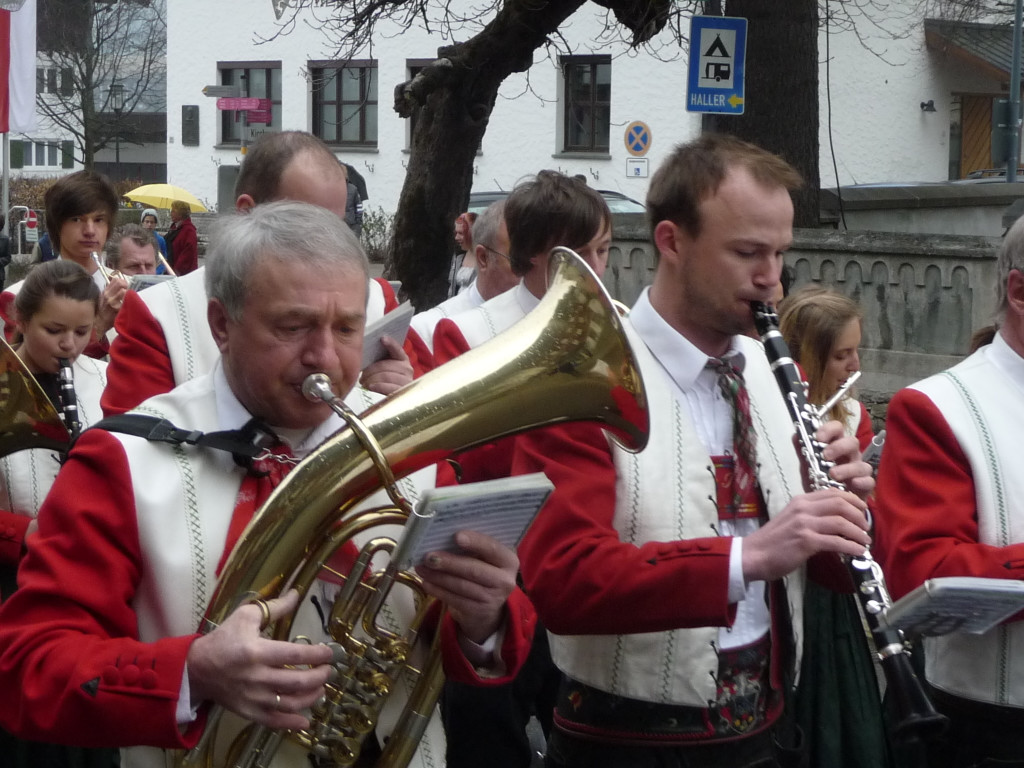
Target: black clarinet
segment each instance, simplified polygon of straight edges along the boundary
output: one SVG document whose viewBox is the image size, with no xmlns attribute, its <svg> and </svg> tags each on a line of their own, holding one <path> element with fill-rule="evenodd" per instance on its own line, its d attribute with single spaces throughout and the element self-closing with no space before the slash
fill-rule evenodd
<svg viewBox="0 0 1024 768">
<path fill-rule="evenodd" d="M 873 558 L 868 549 L 860 556 L 841 556 L 848 569 L 884 675 L 896 718 L 891 728 L 895 740 L 905 743 L 930 738 L 942 732 L 948 723 L 947 718 L 936 711 L 912 666 L 909 652 L 899 631 L 882 625 L 879 617 L 892 603 L 880 565 Z M 758 302 L 752 302 L 755 325 L 764 345 L 767 357 L 788 408 L 796 430 L 801 452 L 806 460 L 811 485 L 814 490 L 831 488 L 846 490 L 846 486 L 830 477 L 829 471 L 835 464 L 823 458 L 824 444 L 814 439 L 814 435 L 821 424 L 817 409 L 808 403 L 801 375 L 778 328 L 778 318 L 771 306 Z"/>
<path fill-rule="evenodd" d="M 59 384 L 58 395 L 60 402 L 60 417 L 69 433 L 72 445 L 81 432 L 81 428 L 74 385 L 72 362 L 66 358 L 59 358 Z"/>
</svg>

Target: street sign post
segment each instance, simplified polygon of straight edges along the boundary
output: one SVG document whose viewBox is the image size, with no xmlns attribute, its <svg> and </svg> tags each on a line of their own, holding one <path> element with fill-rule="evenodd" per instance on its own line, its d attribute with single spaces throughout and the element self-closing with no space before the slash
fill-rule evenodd
<svg viewBox="0 0 1024 768">
<path fill-rule="evenodd" d="M 266 101 L 253 97 L 228 97 L 217 99 L 216 105 L 219 110 L 230 111 L 256 110 L 261 108 L 261 102 Z"/>
<path fill-rule="evenodd" d="M 743 114 L 745 97 L 745 55 L 747 24 L 746 18 L 711 16 L 693 16 L 691 20 L 686 111 L 735 115 Z"/>
<path fill-rule="evenodd" d="M 205 96 L 218 98 L 229 97 L 235 97 L 240 96 L 240 85 L 208 85 L 203 88 L 202 92 Z"/>
<path fill-rule="evenodd" d="M 645 155 L 650 148 L 652 140 L 652 134 L 651 130 L 647 124 L 641 121 L 634 121 L 627 126 L 624 133 L 624 142 L 627 152 L 634 157 L 641 157 Z"/>
<path fill-rule="evenodd" d="M 29 209 L 26 213 L 24 224 L 25 224 L 25 240 L 29 243 L 37 243 L 39 238 L 38 219 L 37 214 L 34 210 Z"/>
</svg>

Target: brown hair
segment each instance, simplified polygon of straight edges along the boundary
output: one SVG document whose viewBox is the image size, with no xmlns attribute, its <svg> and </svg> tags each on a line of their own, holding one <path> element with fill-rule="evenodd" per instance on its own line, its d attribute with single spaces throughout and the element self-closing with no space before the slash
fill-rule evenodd
<svg viewBox="0 0 1024 768">
<path fill-rule="evenodd" d="M 159 247 L 153 232 L 138 224 L 129 223 L 120 227 L 111 234 L 105 249 L 107 265 L 112 269 L 119 269 L 121 265 L 121 243 L 123 239 L 128 239 L 140 247 L 151 246 L 154 250 L 154 256 L 158 264 Z"/>
<path fill-rule="evenodd" d="M 505 207 L 505 219 L 510 241 L 509 255 L 512 271 L 519 276 L 527 274 L 532 267 L 532 259 L 539 254 L 545 254 L 558 245 L 574 248 L 582 247 L 592 240 L 603 228 L 611 228 L 612 220 L 610 211 L 603 197 L 584 182 L 555 171 L 542 170 L 535 178 L 517 185 L 507 199 Z"/>
<path fill-rule="evenodd" d="M 175 200 L 171 202 L 170 211 L 176 212 L 180 215 L 186 218 L 190 217 L 191 213 L 191 207 L 187 202 L 180 200 Z"/>
<path fill-rule="evenodd" d="M 728 135 L 708 133 L 690 142 L 678 145 L 655 173 L 649 186 L 646 204 L 653 238 L 653 229 L 661 221 L 670 221 L 685 229 L 692 239 L 698 237 L 701 231 L 700 204 L 715 194 L 731 168 L 740 167 L 746 169 L 757 182 L 767 187 L 782 187 L 791 192 L 802 186 L 803 181 L 798 171 L 780 157 L 752 144 Z"/>
<path fill-rule="evenodd" d="M 780 330 L 794 360 L 800 364 L 808 381 L 808 399 L 812 404 L 821 405 L 836 393 L 825 391 L 824 371 L 839 335 L 851 320 L 862 320 L 862 312 L 858 304 L 844 295 L 815 285 L 807 285 L 794 292 L 780 303 Z M 827 415 L 829 419 L 843 420 L 845 413 L 840 400 Z"/>
<path fill-rule="evenodd" d="M 248 151 L 242 164 L 235 186 L 235 198 L 248 194 L 256 204 L 277 200 L 282 174 L 298 155 L 307 152 L 323 158 L 324 162 L 337 165 L 347 180 L 348 175 L 346 167 L 323 141 L 309 133 L 301 131 L 283 131 L 262 136 Z"/>
<path fill-rule="evenodd" d="M 107 215 L 108 233 L 114 227 L 119 201 L 117 192 L 107 177 L 96 172 L 83 170 L 61 177 L 45 191 L 44 198 L 46 227 L 55 253 L 60 253 L 60 231 L 66 221 L 74 217 L 83 215 L 99 210 Z"/>
<path fill-rule="evenodd" d="M 92 277 L 78 264 L 69 260 L 56 259 L 36 265 L 26 278 L 15 298 L 15 307 L 18 319 L 23 322 L 29 321 L 41 308 L 44 302 L 52 296 L 64 297 L 77 301 L 91 302 L 98 308 L 100 292 Z"/>
</svg>

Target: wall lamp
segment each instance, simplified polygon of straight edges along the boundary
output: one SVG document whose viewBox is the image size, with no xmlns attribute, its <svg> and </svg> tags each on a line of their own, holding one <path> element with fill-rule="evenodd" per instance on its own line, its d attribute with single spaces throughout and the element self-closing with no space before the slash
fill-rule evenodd
<svg viewBox="0 0 1024 768">
<path fill-rule="evenodd" d="M 933 100 L 926 101 L 922 101 L 920 104 L 920 108 L 922 112 L 935 112 L 937 111 Z"/>
</svg>

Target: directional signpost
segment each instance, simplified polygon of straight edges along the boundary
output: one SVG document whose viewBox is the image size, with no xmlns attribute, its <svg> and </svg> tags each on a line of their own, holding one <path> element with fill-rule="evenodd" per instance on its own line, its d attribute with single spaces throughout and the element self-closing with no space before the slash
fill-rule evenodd
<svg viewBox="0 0 1024 768">
<path fill-rule="evenodd" d="M 736 115 L 744 113 L 745 57 L 747 20 L 743 18 L 712 16 L 693 16 L 691 20 L 688 78 L 687 111 Z"/>
</svg>

